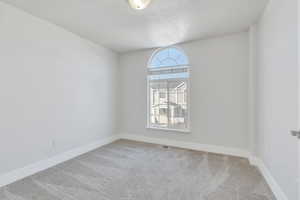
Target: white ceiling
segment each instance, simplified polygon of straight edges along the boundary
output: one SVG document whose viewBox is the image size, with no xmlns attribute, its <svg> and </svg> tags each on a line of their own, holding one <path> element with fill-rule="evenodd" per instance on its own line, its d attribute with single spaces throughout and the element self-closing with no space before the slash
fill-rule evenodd
<svg viewBox="0 0 300 200">
<path fill-rule="evenodd" d="M 36 16 L 46 19 L 71 31 L 81 36 L 119 52 L 122 52 L 146 48 L 166 46 L 178 43 L 245 30 L 258 18 L 268 0 L 154 0 L 147 9 L 140 11 L 132 10 L 129 6 L 126 0 L 1 0 L 16 6 Z"/>
</svg>

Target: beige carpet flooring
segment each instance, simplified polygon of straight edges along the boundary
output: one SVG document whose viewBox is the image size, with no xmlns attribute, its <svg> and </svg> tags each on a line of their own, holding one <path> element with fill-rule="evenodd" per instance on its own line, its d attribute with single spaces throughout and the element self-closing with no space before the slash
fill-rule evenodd
<svg viewBox="0 0 300 200">
<path fill-rule="evenodd" d="M 262 176 L 256 168 L 250 165 L 246 159 L 235 157 L 214 154 L 174 148 L 164 148 L 158 145 L 149 144 L 120 140 L 57 166 L 22 180 L 0 189 L 0 199 L 3 200 L 275 200 L 275 199 Z"/>
</svg>

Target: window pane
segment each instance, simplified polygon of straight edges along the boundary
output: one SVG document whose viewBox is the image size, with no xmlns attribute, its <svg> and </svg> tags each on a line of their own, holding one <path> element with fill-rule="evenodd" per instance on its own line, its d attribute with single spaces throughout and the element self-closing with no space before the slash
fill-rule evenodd
<svg viewBox="0 0 300 200">
<path fill-rule="evenodd" d="M 152 68 L 166 67 L 171 66 L 184 65 L 188 65 L 188 59 L 186 55 L 181 51 L 177 48 L 167 48 L 169 49 L 164 49 L 156 53 L 153 57 L 151 61 L 150 66 Z"/>
<path fill-rule="evenodd" d="M 153 81 L 149 83 L 150 87 L 150 115 L 150 124 L 152 127 L 156 127 L 167 128 L 168 126 L 168 99 L 167 86 L 167 82 L 166 80 L 163 80 L 159 81 Z"/>
<path fill-rule="evenodd" d="M 174 80 L 166 79 L 164 80 L 153 80 L 149 82 L 150 90 L 150 126 L 160 128 L 178 129 L 180 130 L 188 128 L 187 118 L 188 114 L 187 99 L 187 79 L 180 79 Z"/>
<path fill-rule="evenodd" d="M 174 81 L 169 81 L 169 128 L 172 129 L 184 129 L 188 128 L 187 123 L 187 111 L 188 113 L 187 106 L 187 97 L 186 99 L 187 93 L 187 81 L 185 80 L 172 80 Z"/>
<path fill-rule="evenodd" d="M 172 59 L 168 57 L 168 58 L 165 59 L 161 61 L 161 63 L 160 67 L 176 66 L 178 65 L 175 59 Z"/>
</svg>

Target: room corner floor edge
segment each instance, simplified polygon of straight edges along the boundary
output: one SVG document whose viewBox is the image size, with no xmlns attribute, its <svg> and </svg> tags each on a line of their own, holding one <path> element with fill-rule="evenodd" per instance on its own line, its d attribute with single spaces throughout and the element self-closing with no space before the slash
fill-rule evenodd
<svg viewBox="0 0 300 200">
<path fill-rule="evenodd" d="M 89 152 L 95 149 L 99 148 L 103 146 L 111 143 L 119 139 L 119 137 L 117 136 L 110 136 L 112 137 L 107 137 L 95 142 L 76 148 L 68 151 L 47 159 L 39 161 L 35 163 L 25 166 L 26 167 L 16 169 L 9 172 L 5 174 L 0 175 L 0 187 L 2 187 L 10 184 L 17 181 L 45 170 L 72 159 Z"/>
<path fill-rule="evenodd" d="M 272 191 L 278 200 L 288 200 L 285 195 L 280 188 L 271 174 L 260 159 L 253 156 L 248 152 L 243 150 L 223 147 L 211 145 L 206 145 L 194 143 L 174 141 L 172 140 L 156 139 L 148 137 L 144 137 L 127 134 L 119 134 L 111 137 L 105 138 L 100 141 L 95 142 L 69 151 L 48 159 L 47 160 L 43 160 L 23 168 L 17 169 L 6 174 L 0 176 L 0 188 L 45 170 L 89 152 L 108 144 L 112 143 L 118 140 L 129 140 L 139 142 L 169 146 L 177 148 L 206 152 L 225 155 L 245 158 L 248 159 L 250 164 L 256 166 L 263 176 L 270 187 Z"/>
</svg>

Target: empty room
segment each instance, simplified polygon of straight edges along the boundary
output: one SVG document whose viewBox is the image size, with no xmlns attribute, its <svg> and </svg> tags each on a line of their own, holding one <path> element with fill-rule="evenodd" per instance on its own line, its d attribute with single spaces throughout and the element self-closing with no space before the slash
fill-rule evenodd
<svg viewBox="0 0 300 200">
<path fill-rule="evenodd" d="M 76 0 L 0 0 L 0 200 L 300 200 L 300 16 L 298 0 Z"/>
</svg>

